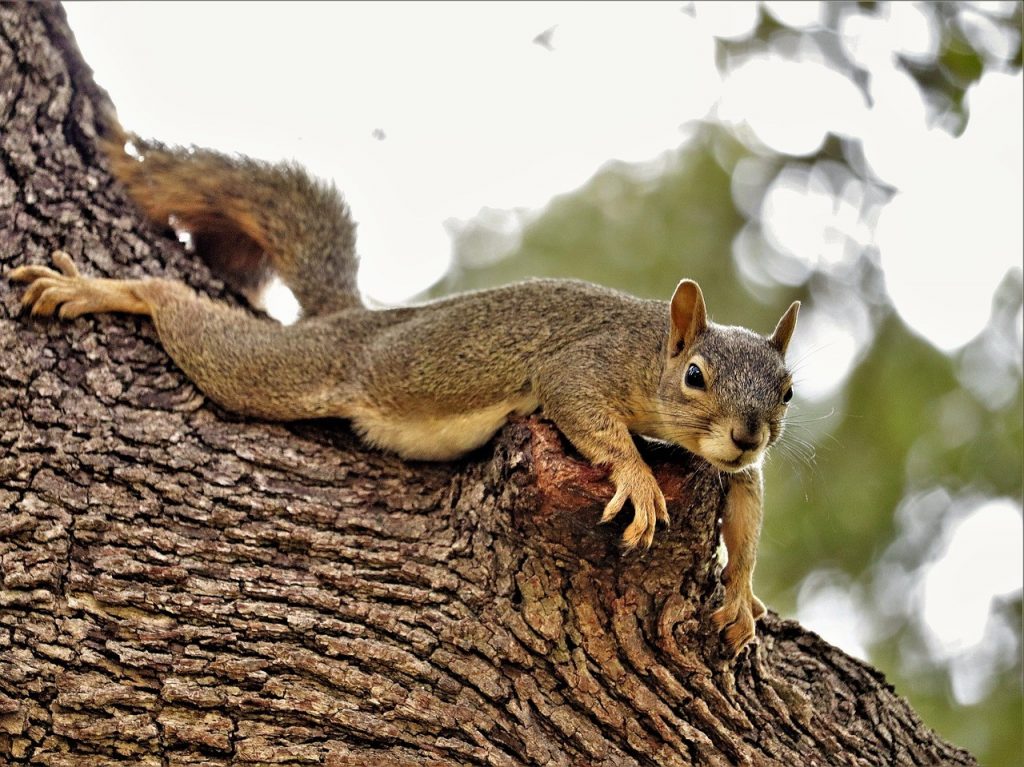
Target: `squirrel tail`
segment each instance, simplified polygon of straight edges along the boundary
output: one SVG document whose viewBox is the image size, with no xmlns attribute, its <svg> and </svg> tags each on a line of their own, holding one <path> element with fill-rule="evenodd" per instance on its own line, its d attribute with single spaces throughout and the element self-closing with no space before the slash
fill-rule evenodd
<svg viewBox="0 0 1024 767">
<path fill-rule="evenodd" d="M 234 287 L 249 295 L 254 294 L 273 270 L 294 293 L 306 317 L 362 306 L 356 283 L 355 227 L 347 206 L 334 186 L 313 179 L 295 163 L 272 164 L 239 156 L 233 157 L 207 149 L 171 147 L 111 130 L 102 142 L 114 175 L 126 186 L 131 197 L 152 221 L 166 227 L 173 217 L 173 226 L 189 231 L 195 249 Z M 133 152 L 126 151 L 126 141 Z"/>
</svg>

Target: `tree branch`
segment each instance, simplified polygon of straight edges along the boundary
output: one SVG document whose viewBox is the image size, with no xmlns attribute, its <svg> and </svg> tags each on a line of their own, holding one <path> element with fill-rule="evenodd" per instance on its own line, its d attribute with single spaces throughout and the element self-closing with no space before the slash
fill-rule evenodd
<svg viewBox="0 0 1024 767">
<path fill-rule="evenodd" d="M 163 353 L 149 324 L 136 318 L 103 316 L 59 323 L 20 316 L 17 290 L 0 280 L 0 578 L 0 755 L 4 763 L 58 765 L 388 764 L 713 765 L 974 764 L 972 758 L 930 732 L 876 671 L 772 614 L 759 625 L 759 643 L 728 666 L 707 623 L 718 589 L 716 518 L 722 502 L 722 480 L 699 460 L 666 448 L 643 446 L 668 499 L 673 521 L 649 553 L 622 555 L 617 547 L 623 521 L 595 526 L 611 490 L 602 471 L 575 457 L 553 426 L 535 417 L 513 423 L 490 445 L 457 464 L 412 464 L 360 446 L 342 422 L 267 424 L 233 417 L 205 400 Z M 55 247 L 69 251 L 86 272 L 111 276 L 170 275 L 223 297 L 224 287 L 171 240 L 144 223 L 112 182 L 95 144 L 96 121 L 113 110 L 79 55 L 60 7 L 47 4 L 0 5 L 0 262 L 3 268 L 46 260 Z"/>
</svg>

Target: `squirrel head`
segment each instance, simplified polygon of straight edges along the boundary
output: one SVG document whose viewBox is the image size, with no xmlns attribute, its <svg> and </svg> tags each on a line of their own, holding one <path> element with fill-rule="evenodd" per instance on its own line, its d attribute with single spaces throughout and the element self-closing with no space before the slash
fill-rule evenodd
<svg viewBox="0 0 1024 767">
<path fill-rule="evenodd" d="M 697 283 L 691 280 L 682 280 L 677 287 L 670 303 L 670 320 L 665 363 L 658 390 L 657 417 L 659 437 L 680 445 L 702 457 L 719 470 L 734 473 L 760 461 L 766 449 L 781 437 L 784 416 L 793 393 L 791 373 L 785 363 L 785 353 L 796 325 L 800 302 L 793 302 L 779 321 L 773 333 L 766 337 L 740 327 L 724 326 L 709 322 L 702 293 Z"/>
</svg>

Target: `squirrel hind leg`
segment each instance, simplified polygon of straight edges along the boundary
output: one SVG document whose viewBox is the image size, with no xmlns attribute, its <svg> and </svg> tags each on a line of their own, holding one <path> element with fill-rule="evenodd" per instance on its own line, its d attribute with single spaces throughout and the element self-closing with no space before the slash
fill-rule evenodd
<svg viewBox="0 0 1024 767">
<path fill-rule="evenodd" d="M 21 266 L 9 274 L 11 280 L 28 284 L 21 302 L 35 316 L 50 316 L 57 314 L 63 319 L 73 319 L 83 315 L 116 312 L 153 316 L 158 296 L 163 292 L 190 292 L 184 285 L 166 280 L 130 280 L 95 278 L 82 276 L 67 253 L 58 250 L 53 253 L 53 262 L 58 270 L 38 265 Z"/>
</svg>

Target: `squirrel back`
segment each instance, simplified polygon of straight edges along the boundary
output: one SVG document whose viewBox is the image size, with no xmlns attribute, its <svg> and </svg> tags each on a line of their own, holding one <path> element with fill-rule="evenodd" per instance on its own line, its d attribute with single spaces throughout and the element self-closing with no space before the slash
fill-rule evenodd
<svg viewBox="0 0 1024 767">
<path fill-rule="evenodd" d="M 457 295 L 422 305 L 371 311 L 363 306 L 356 287 L 355 227 L 340 193 L 291 164 L 272 164 L 198 148 L 182 149 L 130 138 L 131 153 L 125 151 L 124 134 L 105 142 L 112 170 L 151 220 L 189 230 L 196 249 L 238 285 L 256 287 L 272 269 L 297 296 L 305 318 L 285 341 L 267 325 L 250 326 L 244 343 L 220 323 L 210 323 L 203 344 L 218 344 L 214 351 L 197 350 L 193 329 L 200 320 L 166 310 L 153 314 L 164 344 L 182 366 L 226 407 L 269 417 L 294 417 L 287 400 L 316 400 L 315 414 L 348 417 L 369 441 L 415 458 L 451 458 L 485 442 L 509 414 L 541 407 L 586 454 L 614 457 L 605 450 L 583 446 L 605 421 L 684 446 L 727 472 L 749 466 L 779 436 L 790 384 L 783 353 L 795 325 L 798 303 L 790 307 L 771 338 L 709 322 L 699 286 L 684 279 L 669 302 L 637 299 L 617 291 L 573 280 L 536 280 Z M 242 371 L 266 371 L 268 380 L 288 382 L 260 395 L 237 393 Z"/>
<path fill-rule="evenodd" d="M 264 369 L 291 390 L 300 388 L 303 375 L 331 382 L 317 388 L 318 413 L 348 417 L 368 441 L 414 458 L 449 459 L 485 442 L 510 413 L 528 412 L 540 406 L 577 444 L 609 417 L 632 431 L 678 443 L 728 472 L 750 465 L 780 433 L 789 378 L 783 358 L 799 305 L 791 307 L 771 338 L 708 322 L 699 286 L 683 280 L 670 302 L 643 300 L 609 289 L 573 280 L 536 280 L 448 297 L 425 305 L 370 311 L 363 306 L 356 287 L 355 227 L 340 193 L 291 164 L 272 164 L 198 148 L 182 149 L 130 138 L 131 154 L 125 151 L 123 135 L 105 142 L 112 169 L 150 219 L 189 230 L 196 249 L 235 284 L 252 289 L 274 270 L 298 298 L 305 319 L 292 334 L 296 368 L 284 362 L 273 328 L 251 326 L 245 345 L 222 333 L 220 322 L 205 344 L 219 338 L 213 371 L 202 368 L 193 375 L 224 406 L 268 417 L 293 417 L 282 401 L 301 393 L 237 396 L 239 373 L 223 368 L 245 348 L 245 371 Z M 167 310 L 154 317 L 166 347 L 186 370 L 198 353 L 191 332 L 195 319 L 173 320 Z"/>
</svg>

